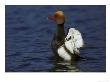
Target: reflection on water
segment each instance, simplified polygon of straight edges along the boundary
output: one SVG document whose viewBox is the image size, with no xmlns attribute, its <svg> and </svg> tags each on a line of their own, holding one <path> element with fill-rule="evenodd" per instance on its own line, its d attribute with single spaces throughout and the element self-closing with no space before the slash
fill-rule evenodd
<svg viewBox="0 0 110 82">
<path fill-rule="evenodd" d="M 77 59 L 78 60 L 73 61 L 70 63 L 71 62 L 58 61 L 54 62 L 54 67 L 49 71 L 54 72 L 80 72 L 83 71 L 79 69 L 82 68 L 77 65 L 77 64 L 79 61 L 86 62 L 89 60 L 93 60 L 91 61 L 95 60 L 94 61 L 97 59 L 90 57 L 81 57 Z"/>
<path fill-rule="evenodd" d="M 62 62 L 64 61 L 55 63 L 54 68 L 50 71 L 55 72 L 79 72 L 79 68 L 74 64 L 71 64 L 67 62 Z"/>
</svg>

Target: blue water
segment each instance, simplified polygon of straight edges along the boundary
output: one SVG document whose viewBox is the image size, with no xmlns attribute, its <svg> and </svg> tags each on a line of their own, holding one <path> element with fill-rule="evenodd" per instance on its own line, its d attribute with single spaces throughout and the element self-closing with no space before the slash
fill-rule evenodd
<svg viewBox="0 0 110 82">
<path fill-rule="evenodd" d="M 106 7 L 102 5 L 103 6 L 67 6 L 57 6 L 59 5 L 53 6 L 41 6 L 43 5 L 35 6 L 11 6 L 6 5 L 5 10 L 5 24 L 6 32 L 5 30 L 6 36 L 6 46 L 5 65 L 5 71 L 8 72 L 41 72 L 56 71 L 60 70 L 69 71 L 76 69 L 80 72 L 106 72 Z M 46 18 L 50 15 L 53 15 L 56 10 L 60 10 L 64 11 L 66 19 L 65 28 L 65 32 L 67 28 L 74 27 L 79 30 L 82 34 L 85 43 L 85 47 L 81 49 L 80 56 L 87 58 L 84 60 L 79 60 L 74 64 L 76 65 L 72 66 L 66 65 L 66 66 L 71 69 L 66 69 L 62 66 L 54 63 L 55 59 L 54 60 L 54 55 L 52 51 L 50 46 L 56 27 L 55 23 L 51 21 L 50 21 Z"/>
</svg>

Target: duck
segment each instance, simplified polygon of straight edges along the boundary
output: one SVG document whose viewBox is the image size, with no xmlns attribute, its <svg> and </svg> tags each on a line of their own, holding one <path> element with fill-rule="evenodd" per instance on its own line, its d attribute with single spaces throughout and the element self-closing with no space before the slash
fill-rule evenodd
<svg viewBox="0 0 110 82">
<path fill-rule="evenodd" d="M 74 60 L 75 60 L 80 57 L 80 48 L 84 46 L 84 42 L 81 34 L 80 31 L 75 28 L 72 27 L 71 29 L 70 27 L 66 36 L 64 28 L 65 20 L 65 16 L 63 11 L 59 10 L 60 11 L 56 11 L 54 15 L 55 16 L 50 16 L 47 18 L 54 21 L 56 25 L 56 30 L 53 37 L 51 44 L 52 50 L 55 55 L 55 60 L 57 61 L 61 61 L 70 62 Z"/>
</svg>

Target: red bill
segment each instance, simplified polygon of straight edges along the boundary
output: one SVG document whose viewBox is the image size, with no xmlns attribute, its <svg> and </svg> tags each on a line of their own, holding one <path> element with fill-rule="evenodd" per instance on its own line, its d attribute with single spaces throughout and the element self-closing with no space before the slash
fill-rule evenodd
<svg viewBox="0 0 110 82">
<path fill-rule="evenodd" d="M 48 20 L 52 20 L 55 21 L 55 17 L 53 16 L 48 16 Z"/>
</svg>

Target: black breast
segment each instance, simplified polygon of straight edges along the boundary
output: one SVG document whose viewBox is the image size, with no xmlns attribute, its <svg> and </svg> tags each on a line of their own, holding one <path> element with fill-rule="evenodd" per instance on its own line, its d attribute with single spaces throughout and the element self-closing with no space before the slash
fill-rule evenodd
<svg viewBox="0 0 110 82">
<path fill-rule="evenodd" d="M 58 24 L 57 29 L 54 35 L 53 39 L 51 43 L 51 45 L 53 52 L 57 58 L 58 60 L 59 57 L 57 51 L 58 48 L 64 44 L 65 34 L 64 30 L 64 26 L 63 25 L 59 25 Z"/>
</svg>

